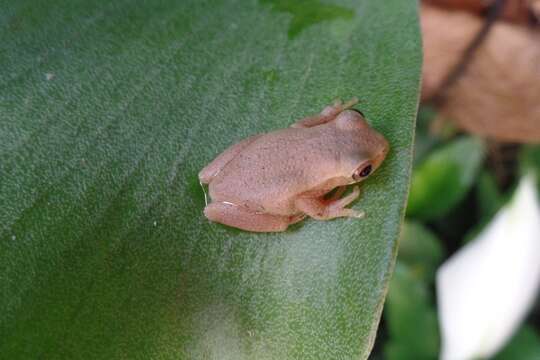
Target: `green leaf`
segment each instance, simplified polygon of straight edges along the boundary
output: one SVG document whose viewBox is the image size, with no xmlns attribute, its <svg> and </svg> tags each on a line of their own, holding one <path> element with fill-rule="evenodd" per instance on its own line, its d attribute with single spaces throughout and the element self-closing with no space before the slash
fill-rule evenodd
<svg viewBox="0 0 540 360">
<path fill-rule="evenodd" d="M 428 359 L 436 359 L 439 351 L 439 338 L 437 316 L 430 295 L 427 283 L 417 277 L 414 270 L 402 262 L 398 261 L 390 286 L 384 314 L 386 322 L 388 326 L 389 340 L 384 347 L 385 359 L 389 360 Z"/>
<path fill-rule="evenodd" d="M 540 145 L 528 145 L 523 147 L 519 157 L 520 157 L 520 171 L 523 176 L 530 171 L 535 172 L 538 184 L 540 190 Z"/>
<path fill-rule="evenodd" d="M 477 237 L 485 227 L 493 218 L 498 211 L 510 200 L 510 196 L 513 192 L 512 190 L 505 194 L 501 193 L 499 189 L 494 176 L 486 170 L 479 175 L 476 187 L 476 203 L 478 207 L 479 219 L 472 229 L 468 230 L 463 240 L 463 243 L 467 243 Z"/>
<path fill-rule="evenodd" d="M 408 203 L 407 215 L 426 220 L 433 219 L 444 215 L 463 198 L 472 186 L 483 160 L 485 153 L 485 146 L 479 138 L 465 137 L 454 141 L 430 154 L 414 171 Z"/>
<path fill-rule="evenodd" d="M 417 277 L 426 281 L 430 281 L 434 279 L 435 272 L 443 257 L 443 250 L 440 241 L 435 234 L 420 223 L 412 221 L 405 221 L 402 226 L 399 243 L 399 251 L 398 258 L 400 262 L 406 264 Z"/>
<path fill-rule="evenodd" d="M 414 154 L 414 165 L 421 162 L 431 151 L 435 147 L 439 145 L 441 141 L 440 137 L 434 134 L 433 133 L 430 128 L 437 115 L 436 111 L 433 107 L 425 105 L 420 105 L 418 112 L 416 124 Z"/>
<path fill-rule="evenodd" d="M 483 171 L 478 178 L 477 189 L 477 202 L 479 209 L 479 211 L 482 222 L 488 222 L 504 204 L 507 200 L 499 190 L 495 177 L 488 171 Z"/>
<path fill-rule="evenodd" d="M 0 358 L 44 358 L 299 359 L 365 359 L 372 346 L 396 252 L 396 241 L 404 212 L 412 158 L 412 142 L 418 97 L 421 56 L 416 4 L 399 0 L 313 1 L 289 12 L 282 1 L 144 1 L 22 0 L 5 3 L 0 18 L 4 31 L 0 32 L 0 98 Z M 341 219 L 325 222 L 307 220 L 280 234 L 254 234 L 211 223 L 203 215 L 204 195 L 197 178 L 198 171 L 228 146 L 251 134 L 286 127 L 299 118 L 318 112 L 335 98 L 349 99 L 355 95 L 362 99 L 361 109 L 373 126 L 385 135 L 393 148 L 382 167 L 362 185 L 363 197 L 353 207 L 365 210 L 366 219 Z M 316 22 L 300 15 L 318 13 Z"/>
<path fill-rule="evenodd" d="M 535 360 L 540 359 L 540 337 L 536 330 L 530 326 L 524 325 L 513 337 L 509 343 L 504 347 L 502 351 L 495 356 L 494 360 Z"/>
</svg>

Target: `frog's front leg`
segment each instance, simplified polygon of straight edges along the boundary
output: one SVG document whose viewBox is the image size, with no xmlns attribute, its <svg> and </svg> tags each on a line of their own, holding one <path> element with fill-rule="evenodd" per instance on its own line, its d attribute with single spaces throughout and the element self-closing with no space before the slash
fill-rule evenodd
<svg viewBox="0 0 540 360">
<path fill-rule="evenodd" d="M 215 202 L 207 205 L 204 210 L 206 217 L 212 221 L 249 231 L 258 232 L 281 232 L 286 230 L 288 226 L 301 220 L 305 217 L 304 215 L 288 216 L 281 216 L 255 212 L 245 207 L 225 202 Z"/>
<path fill-rule="evenodd" d="M 247 138 L 231 146 L 225 150 L 219 155 L 211 162 L 199 172 L 198 176 L 201 183 L 206 184 L 210 183 L 210 182 L 224 166 L 240 153 L 243 149 L 262 135 L 258 134 Z"/>
<path fill-rule="evenodd" d="M 333 105 L 330 105 L 324 108 L 319 115 L 317 115 L 305 118 L 293 124 L 291 127 L 296 128 L 306 128 L 315 126 L 323 124 L 331 121 L 338 115 L 345 110 L 346 110 L 357 104 L 360 101 L 355 97 L 350 100 L 344 104 L 340 100 L 336 100 Z"/>
<path fill-rule="evenodd" d="M 347 188 L 347 187 L 345 184 L 344 186 L 340 186 L 332 193 L 330 197 L 329 197 L 326 199 L 331 201 L 339 199 L 345 192 Z"/>
<path fill-rule="evenodd" d="M 301 211 L 313 218 L 320 220 L 327 220 L 339 217 L 352 217 L 361 218 L 365 215 L 363 211 L 357 211 L 353 209 L 346 208 L 350 203 L 357 199 L 360 194 L 359 188 L 355 186 L 352 193 L 340 199 L 329 199 L 305 197 L 300 196 L 295 202 L 297 210 Z"/>
</svg>

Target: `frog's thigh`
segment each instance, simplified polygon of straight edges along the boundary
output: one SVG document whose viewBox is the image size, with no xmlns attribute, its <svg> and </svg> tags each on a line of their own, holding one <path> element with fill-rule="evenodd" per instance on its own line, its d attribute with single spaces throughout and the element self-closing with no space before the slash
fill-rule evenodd
<svg viewBox="0 0 540 360">
<path fill-rule="evenodd" d="M 243 140 L 231 146 L 225 150 L 219 155 L 210 163 L 199 172 L 199 179 L 201 183 L 208 184 L 217 173 L 229 162 L 235 157 L 247 146 L 262 135 L 254 135 Z"/>
<path fill-rule="evenodd" d="M 274 232 L 285 231 L 289 224 L 298 221 L 298 219 L 285 216 L 279 216 L 253 212 L 243 207 L 221 202 L 215 202 L 207 205 L 204 211 L 205 216 L 212 221 L 249 231 L 258 232 Z"/>
</svg>

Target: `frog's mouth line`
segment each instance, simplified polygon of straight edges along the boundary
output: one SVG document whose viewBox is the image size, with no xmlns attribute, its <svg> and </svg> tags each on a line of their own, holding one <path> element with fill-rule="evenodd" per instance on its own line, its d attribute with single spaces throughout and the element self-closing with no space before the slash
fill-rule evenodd
<svg viewBox="0 0 540 360">
<path fill-rule="evenodd" d="M 375 157 L 375 170 L 377 170 L 383 162 L 387 155 L 390 149 L 391 148 L 387 147 L 383 149 L 380 154 Z"/>
</svg>

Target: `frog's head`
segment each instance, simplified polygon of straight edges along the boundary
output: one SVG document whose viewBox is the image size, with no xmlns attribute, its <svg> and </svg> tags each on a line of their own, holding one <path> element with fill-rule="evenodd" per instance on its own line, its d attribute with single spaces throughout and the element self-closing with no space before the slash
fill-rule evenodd
<svg viewBox="0 0 540 360">
<path fill-rule="evenodd" d="M 345 110 L 335 120 L 337 128 L 351 136 L 345 136 L 348 140 L 346 145 L 347 149 L 346 154 L 347 162 L 347 167 L 346 171 L 349 175 L 352 183 L 359 182 L 363 180 L 373 173 L 381 164 L 385 158 L 389 150 L 389 143 L 383 136 L 369 125 L 361 112 L 357 110 Z"/>
</svg>

